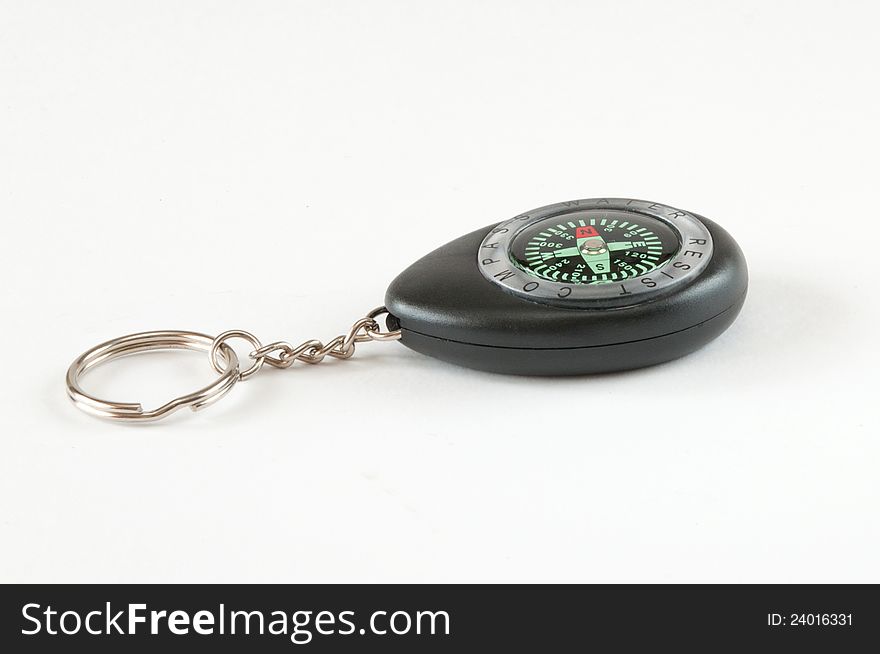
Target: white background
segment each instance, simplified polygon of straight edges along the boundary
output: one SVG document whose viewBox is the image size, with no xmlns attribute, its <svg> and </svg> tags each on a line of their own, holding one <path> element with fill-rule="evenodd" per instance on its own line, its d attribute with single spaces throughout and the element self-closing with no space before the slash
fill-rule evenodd
<svg viewBox="0 0 880 654">
<path fill-rule="evenodd" d="M 0 388 L 0 580 L 10 582 L 310 581 L 879 582 L 877 324 L 878 59 L 878 6 L 871 2 L 204 2 L 0 2 L 0 301 L 4 352 Z M 591 378 L 529 379 L 478 373 L 422 357 L 397 344 L 364 344 L 352 360 L 265 371 L 207 410 L 139 428 L 103 422 L 76 411 L 65 396 L 63 378 L 70 360 L 93 344 L 129 332 L 152 329 L 251 330 L 266 341 L 333 337 L 382 300 L 386 286 L 414 257 L 469 231 L 546 203 L 596 196 L 636 196 L 699 212 L 726 226 L 745 250 L 751 273 L 750 295 L 739 320 L 718 340 L 688 358 L 642 371 Z M 102 396 L 154 405 L 214 378 L 202 354 L 154 354 L 111 364 L 87 377 L 87 388 Z"/>
</svg>

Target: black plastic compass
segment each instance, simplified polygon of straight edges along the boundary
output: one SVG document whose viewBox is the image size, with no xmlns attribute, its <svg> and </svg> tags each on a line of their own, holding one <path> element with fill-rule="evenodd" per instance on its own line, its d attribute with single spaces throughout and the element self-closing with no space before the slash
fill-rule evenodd
<svg viewBox="0 0 880 654">
<path fill-rule="evenodd" d="M 541 375 L 565 375 L 617 371 L 655 364 L 687 354 L 720 334 L 734 321 L 745 299 L 748 272 L 740 248 L 723 229 L 701 216 L 656 203 L 611 198 L 573 201 L 547 206 L 458 238 L 417 261 L 394 280 L 386 294 L 386 306 L 376 308 L 326 344 L 313 338 L 296 345 L 280 340 L 265 345 L 250 332 L 233 328 L 213 337 L 199 332 L 175 330 L 141 332 L 112 339 L 83 352 L 68 368 L 66 383 L 69 397 L 79 409 L 96 416 L 126 422 L 156 421 L 186 406 L 196 411 L 214 403 L 238 383 L 257 373 L 264 364 L 285 369 L 299 361 L 315 365 L 326 358 L 348 359 L 358 343 L 396 341 L 427 355 L 469 367 L 503 373 Z M 87 393 L 79 384 L 82 376 L 99 364 L 133 353 L 162 350 L 203 350 L 219 376 L 213 383 L 147 411 L 138 403 L 108 401 Z M 252 346 L 247 367 L 242 365 L 227 341 L 242 338 Z M 376 318 L 386 313 L 388 330 L 383 332 Z"/>
<path fill-rule="evenodd" d="M 415 262 L 391 283 L 385 298 L 391 328 L 401 330 L 401 342 L 416 351 L 464 366 L 502 373 L 541 375 L 563 375 L 617 371 L 652 365 L 688 354 L 719 335 L 734 321 L 744 301 L 748 282 L 746 262 L 739 247 L 726 231 L 704 217 L 657 203 L 630 199 L 602 198 L 572 201 L 546 206 L 460 237 Z"/>
</svg>

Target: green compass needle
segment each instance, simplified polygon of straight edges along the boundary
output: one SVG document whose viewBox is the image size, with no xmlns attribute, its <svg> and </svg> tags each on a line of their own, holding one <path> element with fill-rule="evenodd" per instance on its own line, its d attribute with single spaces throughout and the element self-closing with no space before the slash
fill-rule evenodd
<svg viewBox="0 0 880 654">
<path fill-rule="evenodd" d="M 598 236 L 591 236 L 584 238 L 577 238 L 578 248 L 580 254 L 593 273 L 599 275 L 609 273 L 611 269 L 610 264 L 610 254 L 608 246 L 604 240 Z"/>
<path fill-rule="evenodd" d="M 594 274 L 605 274 L 610 272 L 610 262 L 609 253 L 606 251 L 605 253 L 587 254 L 582 252 L 583 258 Z"/>
</svg>

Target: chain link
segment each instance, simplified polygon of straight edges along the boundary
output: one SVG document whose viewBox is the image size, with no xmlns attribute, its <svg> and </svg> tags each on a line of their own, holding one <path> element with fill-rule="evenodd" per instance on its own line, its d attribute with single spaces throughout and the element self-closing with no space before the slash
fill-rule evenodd
<svg viewBox="0 0 880 654">
<path fill-rule="evenodd" d="M 254 363 L 239 376 L 242 381 L 257 372 L 264 363 L 277 368 L 289 368 L 297 361 L 310 364 L 318 364 L 328 356 L 338 359 L 349 359 L 355 352 L 356 344 L 371 341 L 389 341 L 400 340 L 401 330 L 383 331 L 375 318 L 389 312 L 384 306 L 375 309 L 354 323 L 346 334 L 339 335 L 326 343 L 316 339 L 308 340 L 296 346 L 284 341 L 278 341 L 264 345 L 253 335 L 242 330 L 231 330 L 218 335 L 213 341 L 210 352 L 210 362 L 217 372 L 223 372 L 222 362 L 218 361 L 216 356 L 221 345 L 231 338 L 241 338 L 249 342 L 255 349 L 248 355 Z"/>
</svg>

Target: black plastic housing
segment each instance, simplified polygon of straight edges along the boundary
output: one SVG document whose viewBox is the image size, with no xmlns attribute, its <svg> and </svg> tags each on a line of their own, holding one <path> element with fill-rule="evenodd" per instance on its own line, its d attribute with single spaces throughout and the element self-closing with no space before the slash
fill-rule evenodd
<svg viewBox="0 0 880 654">
<path fill-rule="evenodd" d="M 708 265 L 691 283 L 628 307 L 597 309 L 578 307 L 566 308 L 534 302 L 514 295 L 485 279 L 478 268 L 477 253 L 482 239 L 495 225 L 487 226 L 444 245 L 411 265 L 392 282 L 386 293 L 385 304 L 390 313 L 389 326 L 402 329 L 402 343 L 415 351 L 463 366 L 500 373 L 528 375 L 570 375 L 618 371 L 653 365 L 688 354 L 718 336 L 734 321 L 745 299 L 748 282 L 747 265 L 739 246 L 723 228 L 700 216 L 713 238 L 713 255 Z"/>
</svg>

